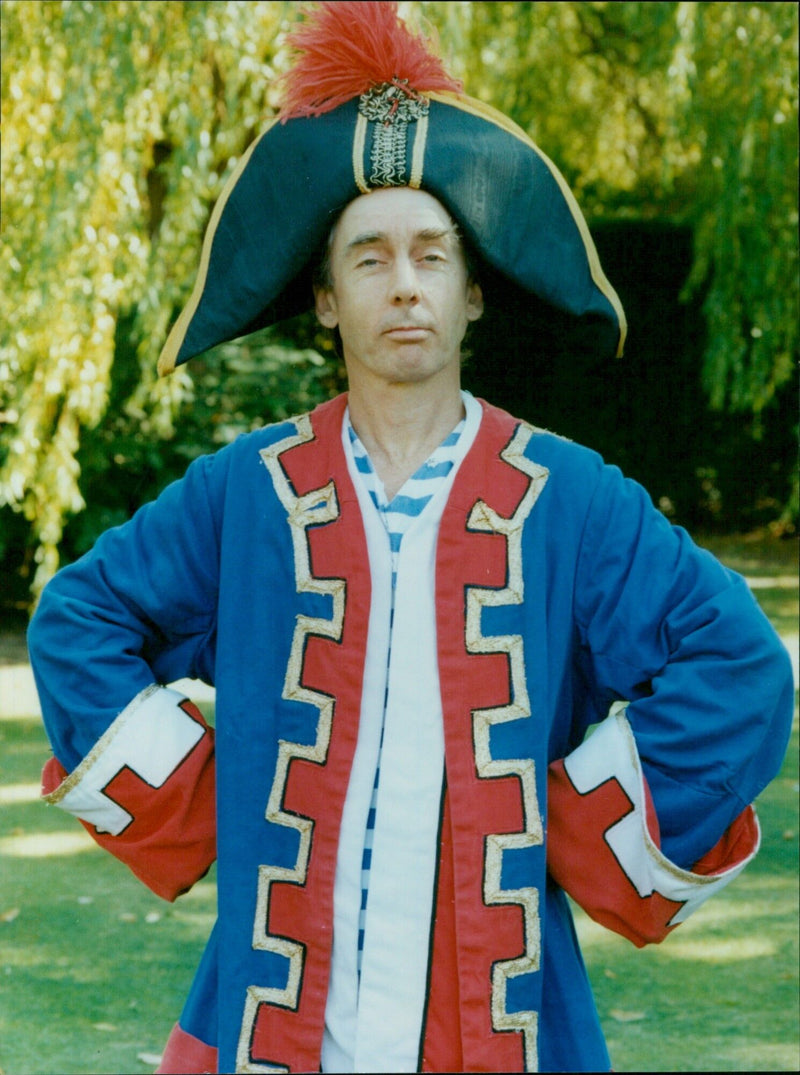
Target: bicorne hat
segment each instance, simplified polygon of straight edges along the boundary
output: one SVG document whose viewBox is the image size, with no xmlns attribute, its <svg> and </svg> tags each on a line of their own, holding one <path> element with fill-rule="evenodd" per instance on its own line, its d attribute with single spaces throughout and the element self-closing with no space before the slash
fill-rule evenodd
<svg viewBox="0 0 800 1075">
<path fill-rule="evenodd" d="M 158 363 L 162 375 L 208 349 L 312 308 L 311 264 L 339 211 L 353 199 L 378 187 L 405 186 L 429 192 L 448 209 L 479 259 L 481 284 L 493 281 L 486 303 L 504 306 L 518 318 L 534 309 L 536 320 L 558 324 L 558 333 L 572 329 L 599 359 L 621 354 L 627 325 L 621 303 L 603 272 L 584 217 L 559 170 L 519 127 L 499 112 L 465 95 L 430 49 L 398 19 L 396 3 L 338 0 L 321 4 L 288 38 L 300 55 L 285 79 L 285 106 L 242 157 L 219 198 L 206 231 L 198 273 L 191 296 L 170 333 Z"/>
</svg>

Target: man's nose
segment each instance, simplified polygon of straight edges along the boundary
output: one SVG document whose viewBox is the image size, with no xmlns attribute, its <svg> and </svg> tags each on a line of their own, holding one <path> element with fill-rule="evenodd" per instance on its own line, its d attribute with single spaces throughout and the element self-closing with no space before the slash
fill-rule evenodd
<svg viewBox="0 0 800 1075">
<path fill-rule="evenodd" d="M 410 257 L 397 257 L 394 262 L 391 284 L 392 292 L 392 303 L 399 304 L 416 301 L 419 297 L 419 283 L 415 265 Z"/>
</svg>

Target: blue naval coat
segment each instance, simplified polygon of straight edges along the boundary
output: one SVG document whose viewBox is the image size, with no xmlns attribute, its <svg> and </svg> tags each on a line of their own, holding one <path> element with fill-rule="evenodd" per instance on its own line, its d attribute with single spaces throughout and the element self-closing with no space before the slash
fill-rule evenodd
<svg viewBox="0 0 800 1075">
<path fill-rule="evenodd" d="M 29 648 L 58 771 L 48 792 L 158 891 L 172 899 L 206 870 L 215 852 L 196 833 L 216 825 L 220 914 L 178 1031 L 204 1049 L 221 1070 L 318 1070 L 330 955 L 333 880 L 338 829 L 355 744 L 369 609 L 369 568 L 358 504 L 345 464 L 340 434 L 345 398 L 340 397 L 304 417 L 262 429 L 192 463 L 185 475 L 48 584 L 30 629 Z M 743 581 L 655 511 L 645 490 L 590 451 L 484 405 L 481 429 L 457 475 L 440 526 L 437 556 L 437 625 L 445 732 L 446 781 L 430 1004 L 420 1044 L 420 1068 L 466 1070 L 601 1070 L 609 1061 L 563 888 L 571 871 L 592 875 L 588 860 L 552 866 L 547 766 L 573 755 L 615 702 L 627 701 L 623 739 L 633 744 L 647 854 L 688 873 L 732 828 L 780 766 L 791 725 L 793 689 L 789 658 Z M 197 774 L 211 765 L 211 749 L 190 769 L 213 734 L 195 719 L 165 776 L 147 778 L 145 752 L 169 754 L 160 737 L 171 701 L 153 687 L 186 676 L 216 686 L 216 800 Z M 560 799 L 569 844 L 569 799 L 588 801 L 573 772 Z M 454 1015 L 452 985 L 437 979 L 436 967 L 452 965 L 459 985 Z M 661 847 L 653 851 L 645 831 L 655 811 Z M 180 831 L 163 834 L 167 810 L 181 816 Z M 614 745 L 607 747 L 608 780 L 617 777 Z M 93 806 L 69 805 L 88 785 Z"/>
</svg>

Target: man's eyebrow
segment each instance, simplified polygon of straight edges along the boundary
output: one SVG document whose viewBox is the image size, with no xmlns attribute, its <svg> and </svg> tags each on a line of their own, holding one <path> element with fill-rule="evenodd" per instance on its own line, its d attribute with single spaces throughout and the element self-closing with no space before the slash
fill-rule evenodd
<svg viewBox="0 0 800 1075">
<path fill-rule="evenodd" d="M 413 235 L 414 241 L 434 241 L 442 239 L 448 236 L 458 239 L 458 234 L 455 224 L 440 227 L 429 227 L 421 230 Z M 361 233 L 355 236 L 345 247 L 345 253 L 388 240 L 387 233 L 379 231 Z"/>
<path fill-rule="evenodd" d="M 458 237 L 457 229 L 453 223 L 447 226 L 426 228 L 416 234 L 414 238 L 428 241 L 441 239 L 450 236 L 454 238 Z"/>
<path fill-rule="evenodd" d="M 349 252 L 356 249 L 386 240 L 388 236 L 383 232 L 367 232 L 358 235 L 346 245 L 345 252 Z"/>
</svg>

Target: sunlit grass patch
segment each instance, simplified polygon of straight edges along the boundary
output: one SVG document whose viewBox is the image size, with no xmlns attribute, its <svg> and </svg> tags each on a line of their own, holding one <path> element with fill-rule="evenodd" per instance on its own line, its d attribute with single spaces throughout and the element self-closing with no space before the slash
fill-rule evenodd
<svg viewBox="0 0 800 1075">
<path fill-rule="evenodd" d="M 77 828 L 71 832 L 63 832 L 22 834 L 0 837 L 0 856 L 15 858 L 50 858 L 100 850 L 98 846 L 83 828 Z"/>
<path fill-rule="evenodd" d="M 576 912 L 576 922 L 615 1071 L 795 1071 L 800 1069 L 800 1020 L 798 1010 L 798 829 L 797 796 L 798 733 L 796 720 L 791 745 L 780 776 L 764 791 L 757 804 L 762 830 L 762 851 L 740 877 L 658 945 L 640 950 Z"/>
<path fill-rule="evenodd" d="M 152 1071 L 172 1024 L 179 1014 L 217 910 L 214 872 L 172 905 L 150 894 L 123 866 L 98 849 L 74 819 L 39 802 L 39 771 L 50 752 L 38 719 L 0 720 L 0 1069 L 7 1075 L 87 1075 L 91 1073 Z M 761 854 L 735 883 L 705 905 L 661 945 L 640 951 L 577 913 L 577 924 L 615 1071 L 771 1071 L 800 1069 L 798 1038 L 798 737 L 796 725 L 790 750 L 780 776 L 764 791 L 757 804 L 763 832 Z M 786 624 L 798 622 L 787 587 L 774 588 L 786 597 Z M 772 589 L 758 586 L 754 591 L 761 604 Z"/>
<path fill-rule="evenodd" d="M 87 1075 L 92 1072 L 151 1072 L 171 1027 L 179 1015 L 198 960 L 214 920 L 216 898 L 213 874 L 175 904 L 167 904 L 146 890 L 123 865 L 101 851 L 73 818 L 38 801 L 39 769 L 50 753 L 42 727 L 38 721 L 10 720 L 0 722 L 0 755 L 2 762 L 0 812 L 0 1069 L 7 1075 Z"/>
</svg>

